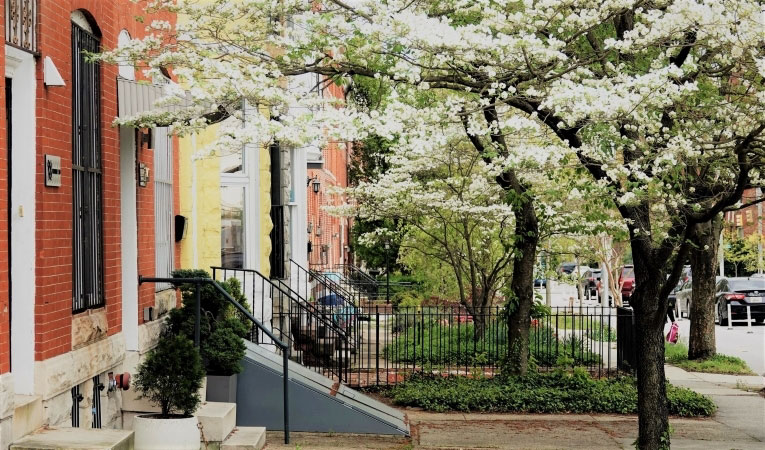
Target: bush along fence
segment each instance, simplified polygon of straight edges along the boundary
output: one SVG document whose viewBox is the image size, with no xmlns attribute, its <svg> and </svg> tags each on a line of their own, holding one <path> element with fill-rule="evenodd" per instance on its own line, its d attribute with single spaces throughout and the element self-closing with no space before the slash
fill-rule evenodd
<svg viewBox="0 0 765 450">
<path fill-rule="evenodd" d="M 490 377 L 497 374 L 508 350 L 507 328 L 500 306 L 487 307 L 477 314 L 469 314 L 463 306 L 400 307 L 392 309 L 384 306 L 372 305 L 361 308 L 358 327 L 358 343 L 347 383 L 356 386 L 396 384 L 412 373 Z M 616 309 L 596 307 L 578 308 L 552 308 L 551 314 L 532 320 L 530 335 L 530 355 L 532 363 L 540 372 L 562 367 L 583 367 L 595 377 L 608 377 L 616 373 Z"/>
</svg>

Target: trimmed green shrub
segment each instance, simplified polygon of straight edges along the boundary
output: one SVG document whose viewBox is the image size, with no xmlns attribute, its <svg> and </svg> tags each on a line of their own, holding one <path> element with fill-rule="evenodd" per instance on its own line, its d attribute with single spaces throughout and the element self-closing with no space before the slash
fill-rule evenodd
<svg viewBox="0 0 765 450">
<path fill-rule="evenodd" d="M 250 325 L 249 321 L 245 318 L 210 284 L 202 284 L 200 293 L 201 301 L 200 332 L 201 347 L 200 351 L 205 372 L 209 375 L 233 375 L 242 371 L 240 362 L 244 356 L 246 348 L 243 340 L 247 335 Z M 167 321 L 169 333 L 180 335 L 192 340 L 194 336 L 196 315 L 196 303 L 195 288 L 193 284 L 179 284 L 183 301 L 182 306 L 171 311 Z M 246 297 L 242 294 L 239 279 L 231 278 L 218 284 L 243 307 L 248 308 Z M 209 274 L 202 270 L 179 270 L 172 273 L 174 278 L 210 278 Z"/>
<path fill-rule="evenodd" d="M 544 374 L 532 374 L 520 377 L 471 378 L 463 377 L 436 377 L 416 375 L 384 392 L 396 405 L 418 407 L 439 412 L 448 411 L 516 412 L 539 413 L 606 413 L 637 414 L 637 390 L 634 378 L 628 377 L 594 380 L 582 369 L 576 369 L 571 373 L 559 371 Z M 670 414 L 687 417 L 708 416 L 714 413 L 716 406 L 709 398 L 684 388 L 679 388 L 669 385 L 667 390 Z"/>
<path fill-rule="evenodd" d="M 188 416 L 195 412 L 201 400 L 199 393 L 205 373 L 202 367 L 200 356 L 192 341 L 183 336 L 163 333 L 156 348 L 150 351 L 144 361 L 139 365 L 134 383 L 142 398 L 146 398 L 152 403 L 160 407 L 162 416 L 166 418 L 175 413 L 179 413 Z"/>
</svg>

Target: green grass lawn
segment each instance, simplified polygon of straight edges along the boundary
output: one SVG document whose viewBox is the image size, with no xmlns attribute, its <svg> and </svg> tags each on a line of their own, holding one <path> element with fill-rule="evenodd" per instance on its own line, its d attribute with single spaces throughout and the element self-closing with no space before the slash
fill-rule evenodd
<svg viewBox="0 0 765 450">
<path fill-rule="evenodd" d="M 718 354 L 706 360 L 692 361 L 688 359 L 688 347 L 681 343 L 673 344 L 665 343 L 665 361 L 668 363 L 683 369 L 687 371 L 722 374 L 745 375 L 754 375 L 753 371 L 749 368 L 745 361 L 737 357 Z"/>
</svg>

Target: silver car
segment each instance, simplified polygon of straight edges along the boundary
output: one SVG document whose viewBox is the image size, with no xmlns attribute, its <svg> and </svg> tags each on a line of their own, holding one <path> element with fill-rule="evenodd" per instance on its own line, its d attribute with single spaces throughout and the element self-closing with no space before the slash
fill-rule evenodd
<svg viewBox="0 0 765 450">
<path fill-rule="evenodd" d="M 678 318 L 686 317 L 690 318 L 690 308 L 692 300 L 692 279 L 689 278 L 683 282 L 675 293 L 676 299 L 676 314 Z"/>
<path fill-rule="evenodd" d="M 685 317 L 690 318 L 690 311 L 692 303 L 692 278 L 689 277 L 682 285 L 676 293 L 676 313 L 677 317 Z M 719 276 L 715 276 L 715 285 L 723 278 Z"/>
</svg>

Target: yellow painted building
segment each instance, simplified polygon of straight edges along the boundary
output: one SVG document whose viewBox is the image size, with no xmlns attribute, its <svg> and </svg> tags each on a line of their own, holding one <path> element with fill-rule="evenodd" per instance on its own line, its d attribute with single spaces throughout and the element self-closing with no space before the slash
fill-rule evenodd
<svg viewBox="0 0 765 450">
<path fill-rule="evenodd" d="M 258 270 L 266 276 L 270 274 L 269 258 L 271 251 L 270 231 L 273 227 L 270 215 L 271 207 L 271 193 L 270 156 L 268 148 L 247 147 L 238 155 L 222 155 L 211 147 L 221 126 L 217 124 L 208 127 L 204 132 L 181 138 L 179 144 L 180 214 L 188 219 L 185 238 L 181 242 L 181 268 L 209 270 L 211 266 L 235 267 Z M 182 23 L 186 18 L 179 16 L 177 22 Z"/>
<path fill-rule="evenodd" d="M 202 133 L 180 139 L 180 214 L 188 218 L 186 235 L 181 244 L 181 268 L 196 268 L 208 270 L 212 266 L 238 267 L 256 269 L 268 277 L 270 271 L 269 260 L 271 249 L 270 233 L 273 226 L 270 215 L 270 197 L 271 193 L 270 156 L 268 148 L 246 147 L 241 154 L 227 155 L 218 154 L 211 147 L 216 138 L 219 125 L 211 125 Z"/>
</svg>

